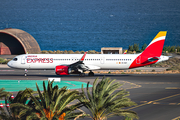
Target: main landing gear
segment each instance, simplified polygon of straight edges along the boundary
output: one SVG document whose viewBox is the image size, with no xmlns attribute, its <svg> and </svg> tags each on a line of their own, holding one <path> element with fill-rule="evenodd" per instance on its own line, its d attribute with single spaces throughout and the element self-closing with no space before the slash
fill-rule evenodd
<svg viewBox="0 0 180 120">
<path fill-rule="evenodd" d="M 91 70 L 88 74 L 88 76 L 94 76 L 94 74 Z"/>
<path fill-rule="evenodd" d="M 81 77 L 85 77 L 85 73 L 80 73 L 79 76 Z"/>
<path fill-rule="evenodd" d="M 88 74 L 88 76 L 94 76 L 94 74 L 91 70 Z M 81 77 L 85 77 L 85 73 L 80 73 L 79 76 Z"/>
<path fill-rule="evenodd" d="M 91 70 L 88 74 L 88 76 L 94 76 L 94 74 Z M 81 77 L 85 77 L 85 73 L 80 73 L 79 76 Z"/>
<path fill-rule="evenodd" d="M 26 78 L 28 71 L 26 68 L 25 71 L 24 75 Z"/>
</svg>

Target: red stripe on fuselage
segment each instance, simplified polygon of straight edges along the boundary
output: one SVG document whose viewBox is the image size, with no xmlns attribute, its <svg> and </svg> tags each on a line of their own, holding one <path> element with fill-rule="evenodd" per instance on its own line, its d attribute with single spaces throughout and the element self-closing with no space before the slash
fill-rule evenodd
<svg viewBox="0 0 180 120">
<path fill-rule="evenodd" d="M 133 68 L 140 67 L 156 63 L 158 60 L 152 62 L 148 61 L 148 58 L 155 57 L 160 57 L 162 53 L 164 42 L 166 40 L 160 40 L 158 41 L 154 43 L 153 43 L 144 50 L 133 62 L 130 66 L 129 68 Z"/>
</svg>

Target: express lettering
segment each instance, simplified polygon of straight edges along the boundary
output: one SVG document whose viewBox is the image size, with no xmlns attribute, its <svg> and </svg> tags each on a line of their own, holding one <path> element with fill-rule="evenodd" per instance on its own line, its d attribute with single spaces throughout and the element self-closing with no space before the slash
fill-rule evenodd
<svg viewBox="0 0 180 120">
<path fill-rule="evenodd" d="M 27 63 L 53 63 L 53 58 L 27 58 Z"/>
</svg>

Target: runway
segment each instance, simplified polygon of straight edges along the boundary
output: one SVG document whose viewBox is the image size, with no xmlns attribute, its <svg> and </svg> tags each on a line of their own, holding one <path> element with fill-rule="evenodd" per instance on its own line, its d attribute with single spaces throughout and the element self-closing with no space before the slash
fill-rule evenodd
<svg viewBox="0 0 180 120">
<path fill-rule="evenodd" d="M 95 76 L 91 77 L 88 76 L 84 77 L 79 77 L 78 75 L 62 76 L 56 76 L 54 72 L 55 71 L 50 71 L 36 70 L 28 71 L 28 76 L 24 78 L 24 70 L 19 70 L 8 68 L 0 68 L 0 79 L 17 80 L 45 80 L 49 78 L 47 77 L 61 77 L 62 80 L 73 81 L 89 82 L 92 84 L 95 78 L 99 77 L 99 79 L 101 79 L 105 76 L 106 77 L 110 77 L 111 79 L 115 79 L 119 82 L 123 84 L 123 88 L 130 92 L 130 96 L 131 100 L 136 102 L 138 105 L 128 109 L 130 109 L 138 113 L 140 120 L 175 120 L 180 114 L 180 74 L 160 74 L 154 75 L 146 74 L 148 75 L 142 74 L 143 75 L 127 74 L 114 75 L 110 74 L 95 74 Z M 112 117 L 114 118 L 110 118 L 110 120 L 116 120 L 120 118 L 121 117 Z M 88 112 L 87 110 L 83 108 L 84 112 Z"/>
</svg>

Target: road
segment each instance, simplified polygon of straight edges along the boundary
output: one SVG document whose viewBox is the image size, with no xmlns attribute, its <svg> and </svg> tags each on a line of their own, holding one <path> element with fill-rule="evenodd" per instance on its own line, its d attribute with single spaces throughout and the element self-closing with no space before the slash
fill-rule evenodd
<svg viewBox="0 0 180 120">
<path fill-rule="evenodd" d="M 119 82 L 123 84 L 123 88 L 130 92 L 130 96 L 131 100 L 136 102 L 138 105 L 134 107 L 129 108 L 138 113 L 140 120 L 175 120 L 174 118 L 180 116 L 180 74 L 160 74 L 154 75 L 146 74 L 148 75 L 142 74 L 138 75 L 132 74 L 113 75 L 105 74 L 96 74 L 95 76 L 91 77 L 85 76 L 87 77 L 79 77 L 78 75 L 62 76 L 56 76 L 54 72 L 55 71 L 47 71 L 39 70 L 37 71 L 33 70 L 28 72 L 28 76 L 26 77 L 23 76 L 24 70 L 19 70 L 8 68 L 0 68 L 0 79 L 21 80 L 44 80 L 49 78 L 47 77 L 61 77 L 62 80 L 66 80 L 79 81 L 86 82 L 90 81 L 91 85 L 92 84 L 95 78 L 99 77 L 99 79 L 103 78 L 104 76 L 106 77 L 110 77 L 111 79 L 115 79 Z M 110 118 L 110 120 L 116 120 L 122 118 L 120 117 L 112 117 L 114 118 Z M 83 109 L 84 111 L 88 112 L 84 107 Z"/>
</svg>

